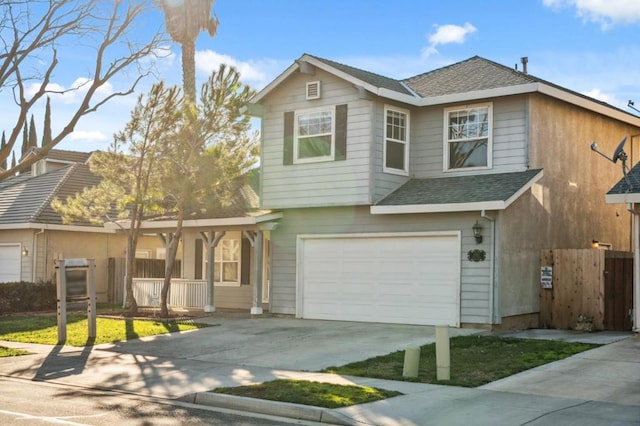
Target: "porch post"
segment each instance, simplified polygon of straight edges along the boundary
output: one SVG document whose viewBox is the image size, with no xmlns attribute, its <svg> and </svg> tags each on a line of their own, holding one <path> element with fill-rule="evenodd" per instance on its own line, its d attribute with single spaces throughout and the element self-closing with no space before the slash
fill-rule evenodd
<svg viewBox="0 0 640 426">
<path fill-rule="evenodd" d="M 253 304 L 251 310 L 252 315 L 263 315 L 262 300 L 263 265 L 263 231 L 259 230 L 258 229 L 255 236 L 253 264 L 254 263 L 255 276 L 253 292 Z"/>
<path fill-rule="evenodd" d="M 215 248 L 226 232 L 218 232 L 210 231 L 206 233 L 201 231 L 204 242 L 206 243 L 207 249 L 208 266 L 207 273 L 206 300 L 204 308 L 204 312 L 211 313 L 215 312 L 214 287 L 215 250 Z"/>
</svg>

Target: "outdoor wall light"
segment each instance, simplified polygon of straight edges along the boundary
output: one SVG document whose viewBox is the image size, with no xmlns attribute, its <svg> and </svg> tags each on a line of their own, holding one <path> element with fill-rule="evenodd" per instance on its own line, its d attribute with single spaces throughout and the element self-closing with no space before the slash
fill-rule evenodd
<svg viewBox="0 0 640 426">
<path fill-rule="evenodd" d="M 482 226 L 476 221 L 475 225 L 472 227 L 473 233 L 475 239 L 478 244 L 482 243 L 483 239 L 482 232 Z"/>
<path fill-rule="evenodd" d="M 21 253 L 23 257 L 27 257 L 29 254 L 29 252 L 27 248 L 25 248 L 27 247 L 23 248 Z"/>
</svg>

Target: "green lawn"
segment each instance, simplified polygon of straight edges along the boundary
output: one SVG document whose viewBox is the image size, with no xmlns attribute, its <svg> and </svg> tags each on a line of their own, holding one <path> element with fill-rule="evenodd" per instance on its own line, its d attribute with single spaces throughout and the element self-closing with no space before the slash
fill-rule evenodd
<svg viewBox="0 0 640 426">
<path fill-rule="evenodd" d="M 392 380 L 402 380 L 470 387 L 476 387 L 546 363 L 559 360 L 600 345 L 543 340 L 521 339 L 482 335 L 453 337 L 450 342 L 451 362 L 451 381 L 438 381 L 436 377 L 435 343 L 421 347 L 419 375 L 417 379 L 407 379 L 402 376 L 404 364 L 404 351 L 399 351 L 386 355 L 337 367 L 331 367 L 323 371 L 337 374 L 378 378 Z M 214 389 L 214 392 L 261 399 L 281 401 L 330 408 L 335 408 L 379 400 L 401 394 L 397 392 L 354 386 L 346 386 L 294 380 L 276 380 L 258 385 Z"/>
<path fill-rule="evenodd" d="M 4 346 L 0 346 L 0 357 L 7 357 L 23 355 L 27 355 L 30 353 L 28 352 L 5 347 Z"/>
<path fill-rule="evenodd" d="M 333 409 L 353 405 L 371 402 L 403 394 L 398 392 L 362 386 L 346 385 L 340 385 L 300 380 L 275 380 L 259 384 L 245 386 L 215 389 L 214 393 L 218 393 L 277 401 L 309 405 Z"/>
<path fill-rule="evenodd" d="M 475 387 L 554 361 L 562 359 L 583 351 L 599 346 L 598 345 L 557 341 L 510 338 L 483 335 L 453 337 L 450 341 L 451 364 L 450 381 L 437 381 L 436 374 L 435 344 L 422 346 L 420 351 L 419 374 L 417 379 L 407 379 L 402 376 L 404 361 L 404 350 L 342 366 L 331 367 L 323 371 L 344 375 L 360 376 L 393 380 L 407 380 L 428 383 L 434 383 L 468 387 Z"/>
<path fill-rule="evenodd" d="M 86 315 L 80 314 L 69 314 L 67 318 L 67 340 L 65 344 L 73 346 L 87 346 L 95 344 L 108 343 L 167 333 L 198 329 L 207 326 L 190 321 L 161 321 L 120 319 L 102 318 L 98 317 L 96 321 L 96 338 L 92 342 L 88 338 L 88 324 Z M 0 323 L 0 340 L 54 345 L 58 343 L 57 320 L 56 315 L 38 315 L 36 316 L 20 316 L 1 318 Z"/>
</svg>

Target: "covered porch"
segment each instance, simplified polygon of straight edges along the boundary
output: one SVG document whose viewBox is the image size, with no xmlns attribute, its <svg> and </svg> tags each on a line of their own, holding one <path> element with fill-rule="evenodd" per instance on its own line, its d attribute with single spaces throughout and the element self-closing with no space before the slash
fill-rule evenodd
<svg viewBox="0 0 640 426">
<path fill-rule="evenodd" d="M 180 265 L 179 278 L 172 278 L 168 298 L 168 307 L 209 312 L 215 312 L 218 308 L 250 311 L 254 315 L 259 315 L 268 310 L 270 295 L 270 232 L 277 227 L 281 213 L 261 212 L 236 217 L 195 219 L 185 220 L 179 248 Z M 134 296 L 139 307 L 159 307 L 164 277 L 133 278 Z M 161 240 L 165 248 L 156 252 L 157 258 L 163 258 L 169 243 L 175 236 L 176 221 L 162 219 L 143 222 L 142 231 L 146 234 L 154 234 Z"/>
</svg>

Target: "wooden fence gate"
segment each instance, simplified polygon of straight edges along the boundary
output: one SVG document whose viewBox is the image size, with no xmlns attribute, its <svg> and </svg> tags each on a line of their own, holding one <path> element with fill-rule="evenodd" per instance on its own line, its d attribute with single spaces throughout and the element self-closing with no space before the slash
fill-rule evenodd
<svg viewBox="0 0 640 426">
<path fill-rule="evenodd" d="M 631 330 L 631 310 L 633 302 L 633 253 L 591 249 L 564 249 L 562 250 L 543 250 L 541 254 L 540 319 L 540 326 L 545 327 L 563 329 L 587 328 L 591 326 L 599 330 Z"/>
</svg>

